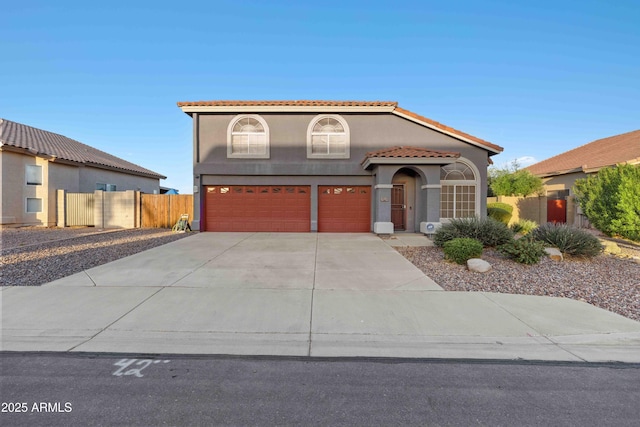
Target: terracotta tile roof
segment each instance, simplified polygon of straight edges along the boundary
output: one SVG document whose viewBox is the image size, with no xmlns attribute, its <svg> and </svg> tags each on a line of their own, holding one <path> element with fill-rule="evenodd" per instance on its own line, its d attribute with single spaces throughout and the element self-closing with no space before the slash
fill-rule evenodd
<svg viewBox="0 0 640 427">
<path fill-rule="evenodd" d="M 396 106 L 395 112 L 411 117 L 415 119 L 429 124 L 437 128 L 442 130 L 462 137 L 475 142 L 483 146 L 488 147 L 493 150 L 491 151 L 502 152 L 504 148 L 466 133 L 450 127 L 407 110 L 401 108 Z"/>
<path fill-rule="evenodd" d="M 397 106 L 397 102 L 383 101 L 338 101 L 316 100 L 265 100 L 261 101 L 241 100 L 216 100 L 212 101 L 204 101 L 182 102 L 177 103 L 178 107 L 197 106 L 227 106 L 231 107 L 236 106 L 292 106 L 301 107 L 310 106 L 308 107 L 329 106 L 358 107 L 393 107 Z"/>
<path fill-rule="evenodd" d="M 223 108 L 227 107 L 232 108 L 236 107 L 245 109 L 248 107 L 259 107 L 274 108 L 281 107 L 302 108 L 307 107 L 311 108 L 326 107 L 349 108 L 374 108 L 379 107 L 389 109 L 389 111 L 397 115 L 417 122 L 431 128 L 445 132 L 454 137 L 460 138 L 490 151 L 494 154 L 502 152 L 504 148 L 450 127 L 407 110 L 398 107 L 398 103 L 393 101 L 338 101 L 316 100 L 243 100 L 214 100 L 209 101 L 177 102 L 178 107 L 187 109 L 201 107 L 205 110 L 207 107 L 214 108 Z"/>
<path fill-rule="evenodd" d="M 560 154 L 525 168 L 535 175 L 543 176 L 558 175 L 579 171 L 594 171 L 604 167 L 626 162 L 640 163 L 640 129 L 630 132 L 597 140 Z"/>
<path fill-rule="evenodd" d="M 30 151 L 35 155 L 39 154 L 82 164 L 120 170 L 126 173 L 162 179 L 167 177 L 82 143 L 61 135 L 4 119 L 0 119 L 0 144 Z"/>
<path fill-rule="evenodd" d="M 460 153 L 454 152 L 445 152 L 426 149 L 424 148 L 408 146 L 396 146 L 367 153 L 364 160 L 371 158 L 456 158 L 460 157 Z"/>
</svg>

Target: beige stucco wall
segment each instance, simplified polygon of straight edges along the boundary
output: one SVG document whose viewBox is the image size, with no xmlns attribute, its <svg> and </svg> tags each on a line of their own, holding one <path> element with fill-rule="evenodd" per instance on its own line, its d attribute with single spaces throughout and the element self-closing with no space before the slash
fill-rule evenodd
<svg viewBox="0 0 640 427">
<path fill-rule="evenodd" d="M 547 198 L 543 196 L 516 197 L 502 196 L 492 197 L 487 198 L 487 203 L 491 203 L 498 202 L 505 203 L 513 207 L 512 217 L 509 224 L 513 224 L 516 223 L 522 219 L 534 221 L 538 224 L 546 223 L 547 209 L 546 204 Z"/>
<path fill-rule="evenodd" d="M 572 188 L 576 180 L 586 178 L 588 175 L 582 172 L 573 173 L 546 178 L 543 178 L 543 185 L 547 191 L 554 191 L 567 189 L 571 190 L 570 194 L 573 194 L 573 190 Z"/>
<path fill-rule="evenodd" d="M 0 151 L 2 169 L 1 173 L 2 179 L 2 225 L 35 225 L 44 226 L 55 225 L 55 208 L 53 212 L 53 220 L 50 222 L 50 207 L 48 203 L 49 165 L 47 160 L 38 157 L 7 151 Z M 42 185 L 26 185 L 26 165 L 38 165 L 42 167 Z M 38 198 L 42 200 L 42 211 L 37 213 L 27 213 L 27 198 Z"/>
<path fill-rule="evenodd" d="M 118 191 L 129 190 L 139 190 L 146 193 L 159 193 L 159 179 L 141 177 L 102 169 L 51 162 L 43 158 L 11 151 L 0 150 L 0 197 L 2 210 L 1 225 L 6 226 L 21 226 L 25 225 L 40 226 L 54 226 L 58 223 L 57 190 L 61 189 L 70 192 L 78 192 L 93 193 L 96 189 L 96 183 L 115 184 Z M 42 167 L 42 185 L 26 185 L 26 165 L 38 165 Z M 26 213 L 27 198 L 38 198 L 42 200 L 42 211 L 37 213 Z M 125 225 L 129 226 L 129 219 L 123 219 Z"/>
<path fill-rule="evenodd" d="M 108 184 L 112 184 L 116 185 L 116 191 L 132 190 L 150 194 L 159 194 L 159 179 L 149 178 L 103 169 L 83 166 L 79 168 L 79 173 L 80 185 L 79 192 L 90 193 L 96 191 L 96 183 Z"/>
</svg>

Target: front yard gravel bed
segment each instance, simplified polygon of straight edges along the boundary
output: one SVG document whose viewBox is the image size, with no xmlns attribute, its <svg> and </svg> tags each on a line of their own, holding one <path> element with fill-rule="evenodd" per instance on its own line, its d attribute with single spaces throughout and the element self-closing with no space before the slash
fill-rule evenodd
<svg viewBox="0 0 640 427">
<path fill-rule="evenodd" d="M 523 265 L 507 259 L 493 249 L 485 249 L 481 258 L 493 265 L 492 270 L 486 273 L 476 273 L 468 271 L 466 267 L 445 261 L 442 250 L 434 247 L 403 247 L 395 249 L 447 291 L 478 291 L 573 298 L 619 314 L 634 320 L 640 321 L 640 265 L 632 260 L 608 255 L 601 255 L 591 259 L 568 259 L 558 262 L 545 257 L 540 263 L 532 266 Z"/>
<path fill-rule="evenodd" d="M 5 229 L 1 231 L 2 243 L 2 255 L 0 265 L 0 275 L 2 286 L 36 286 L 143 251 L 186 237 L 192 233 L 174 233 L 166 229 L 150 229 L 102 230 L 97 231 L 91 228 L 65 229 L 27 228 L 29 229 Z"/>
</svg>

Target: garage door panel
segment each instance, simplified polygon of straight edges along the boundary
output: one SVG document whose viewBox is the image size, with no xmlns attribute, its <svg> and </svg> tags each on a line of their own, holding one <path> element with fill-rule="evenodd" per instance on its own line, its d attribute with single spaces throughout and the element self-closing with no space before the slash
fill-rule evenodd
<svg viewBox="0 0 640 427">
<path fill-rule="evenodd" d="M 205 230 L 210 231 L 275 231 L 306 232 L 310 231 L 310 186 L 207 186 L 206 190 L 205 203 Z"/>
<path fill-rule="evenodd" d="M 368 186 L 320 186 L 318 190 L 318 231 L 325 232 L 370 232 L 371 208 L 371 188 Z"/>
</svg>

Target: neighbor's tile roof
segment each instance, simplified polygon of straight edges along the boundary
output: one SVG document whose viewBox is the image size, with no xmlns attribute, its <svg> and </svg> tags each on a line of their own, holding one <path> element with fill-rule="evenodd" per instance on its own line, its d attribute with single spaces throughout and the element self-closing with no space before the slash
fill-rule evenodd
<svg viewBox="0 0 640 427">
<path fill-rule="evenodd" d="M 272 106 L 276 107 L 283 106 L 309 107 L 328 106 L 355 107 L 396 107 L 398 102 L 384 101 L 338 101 L 316 100 L 266 100 L 262 101 L 250 100 L 215 100 L 211 101 L 177 102 L 178 107 L 197 106 L 218 106 L 222 107 L 245 106 Z"/>
<path fill-rule="evenodd" d="M 366 153 L 365 160 L 369 158 L 456 158 L 460 157 L 460 153 L 454 152 L 447 152 L 431 150 L 419 147 L 405 146 L 396 146 L 388 148 Z"/>
<path fill-rule="evenodd" d="M 405 117 L 424 124 L 424 125 L 444 131 L 454 136 L 460 137 L 496 153 L 502 152 L 503 148 L 499 146 L 425 117 L 399 107 L 397 102 L 391 101 L 339 101 L 317 100 L 239 100 L 214 100 L 209 101 L 177 102 L 178 107 L 270 107 L 386 107 L 393 108 L 393 113 L 400 116 Z"/>
<path fill-rule="evenodd" d="M 28 150 L 35 155 L 40 154 L 87 165 L 88 166 L 95 165 L 120 170 L 127 173 L 163 179 L 167 178 L 157 173 L 67 137 L 54 133 L 4 119 L 0 119 L 0 144 Z"/>
<path fill-rule="evenodd" d="M 554 175 L 559 175 L 572 172 L 597 170 L 601 168 L 627 162 L 636 163 L 640 162 L 640 129 L 630 132 L 597 140 L 537 163 L 525 168 L 535 175 L 547 176 Z"/>
</svg>

